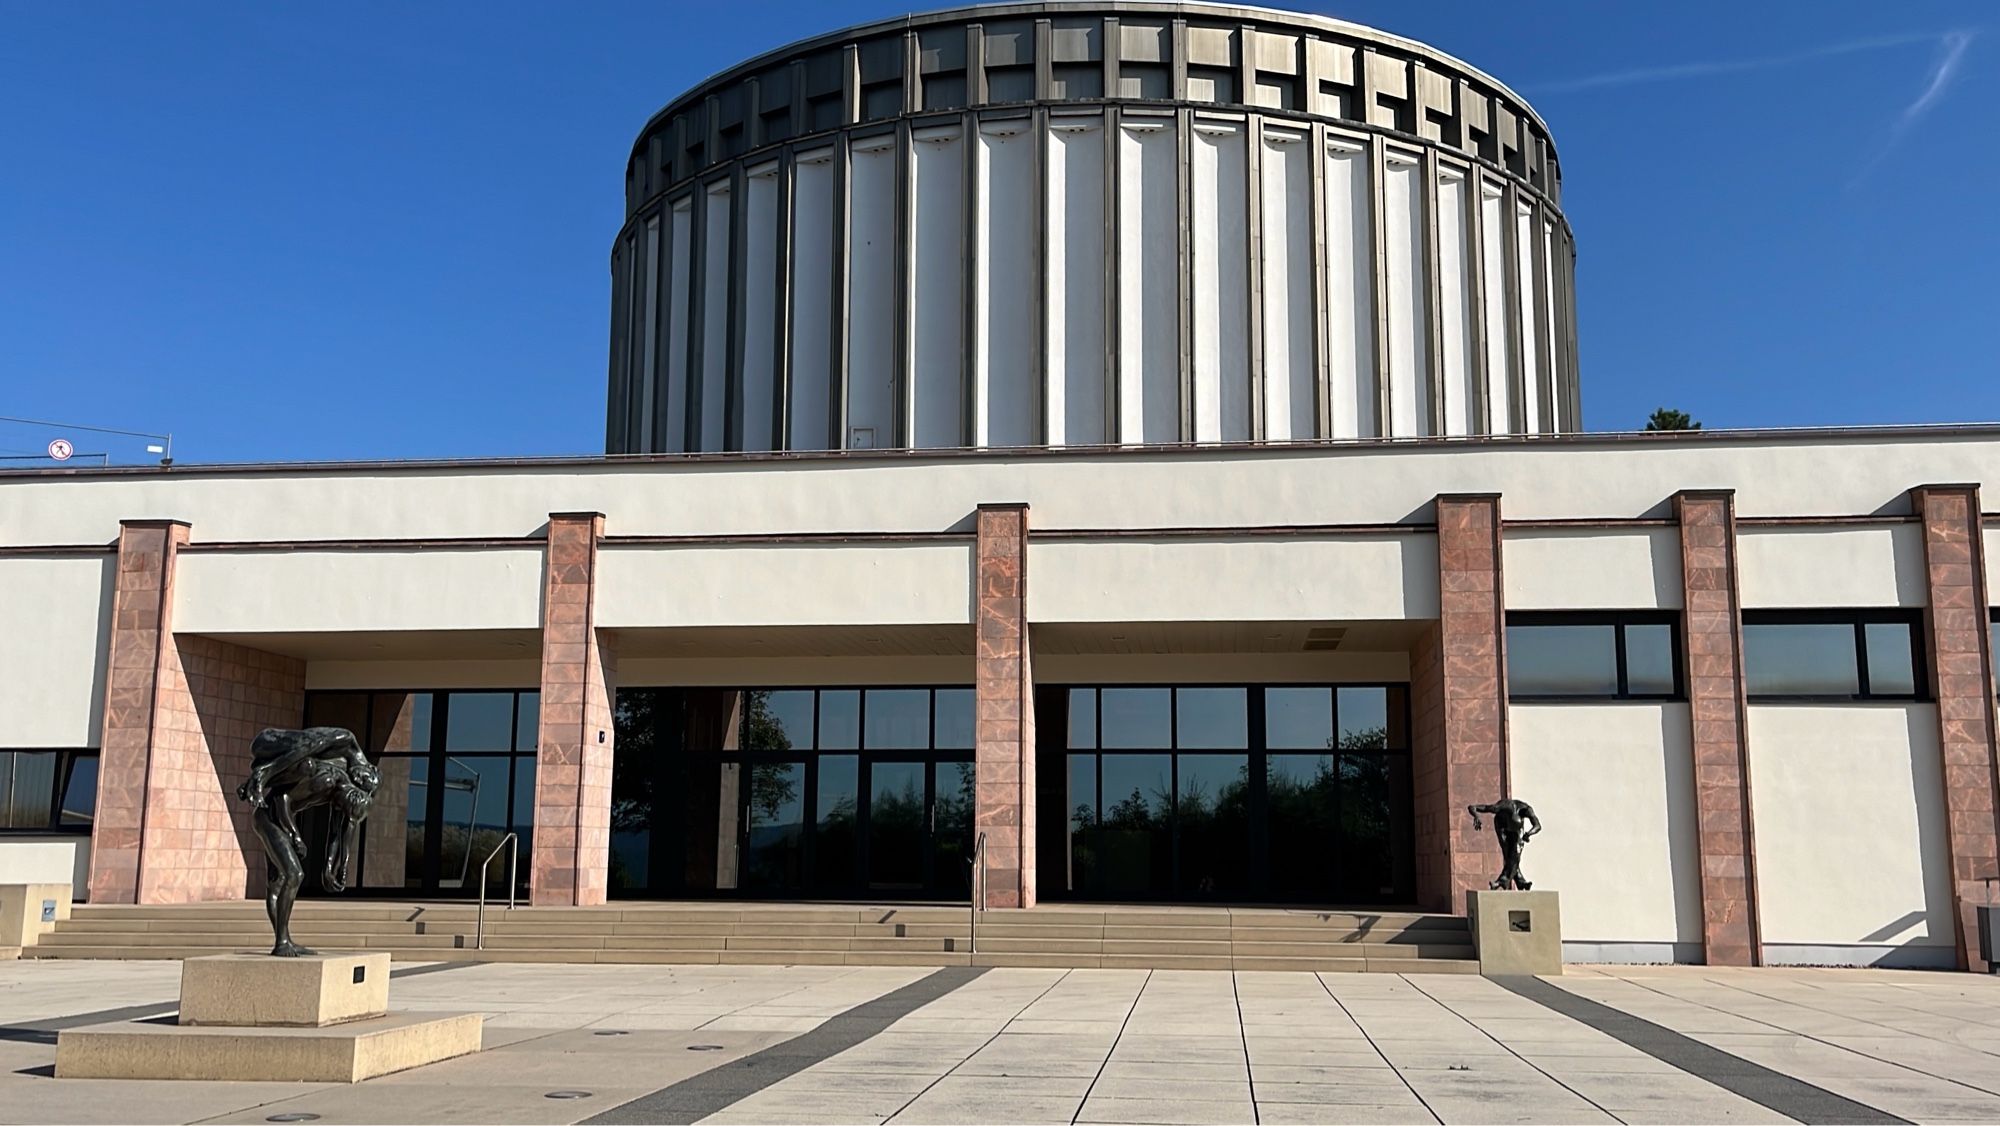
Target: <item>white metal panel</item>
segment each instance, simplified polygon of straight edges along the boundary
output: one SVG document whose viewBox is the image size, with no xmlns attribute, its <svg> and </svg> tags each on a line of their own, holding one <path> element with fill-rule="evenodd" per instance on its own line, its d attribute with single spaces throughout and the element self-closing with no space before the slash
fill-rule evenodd
<svg viewBox="0 0 2000 1126">
<path fill-rule="evenodd" d="M 1431 432 L 1429 409 L 1431 393 L 1429 341 L 1426 323 L 1428 280 L 1425 259 L 1422 166 L 1415 157 L 1391 151 L 1387 158 L 1384 196 L 1387 259 L 1386 294 L 1391 422 L 1389 433 L 1395 437 L 1427 436 Z"/>
<path fill-rule="evenodd" d="M 1701 867 L 1689 704 L 1634 702 L 1604 704 L 1512 705 L 1509 710 L 1512 783 L 1516 793 L 1533 795 L 1537 811 L 1553 825 L 1586 822 L 1596 827 L 1588 836 L 1538 837 L 1529 868 L 1537 883 L 1565 890 L 1562 935 L 1569 941 L 1598 942 L 1699 943 L 1702 936 Z"/>
<path fill-rule="evenodd" d="M 849 227 L 849 284 L 847 327 L 848 411 L 842 442 L 846 448 L 885 448 L 898 444 L 895 421 L 897 372 L 897 219 L 896 152 L 893 138 L 854 143 L 852 151 Z"/>
<path fill-rule="evenodd" d="M 596 621 L 605 628 L 641 628 L 694 626 L 967 624 L 971 621 L 972 547 L 968 544 L 697 546 L 620 546 L 599 555 Z"/>
<path fill-rule="evenodd" d="M 85 748 L 99 745 L 116 557 L 109 553 L 92 557 L 0 557 L 0 673 L 0 748 Z"/>
<path fill-rule="evenodd" d="M 1037 233 L 1038 198 L 1034 134 L 1026 118 L 983 124 L 978 137 L 978 182 L 977 264 L 974 444 L 984 446 L 1018 446 L 1040 442 L 1040 374 L 1031 342 L 1037 329 Z"/>
<path fill-rule="evenodd" d="M 1329 142 L 1325 174 L 1326 290 L 1325 297 L 1328 319 L 1328 373 L 1331 403 L 1329 437 L 1346 438 L 1378 436 L 1370 175 L 1368 151 L 1358 142 L 1337 139 Z"/>
<path fill-rule="evenodd" d="M 1119 441 L 1130 443 L 1180 441 L 1178 201 L 1176 132 L 1169 121 L 1121 122 L 1119 145 Z"/>
<path fill-rule="evenodd" d="M 1672 528 L 1634 529 L 1545 529 L 1508 531 L 1503 542 L 1504 604 L 1511 610 L 1597 610 L 1680 609 L 1683 599 L 1679 530 Z"/>
<path fill-rule="evenodd" d="M 545 552 L 539 544 L 524 547 L 361 551 L 329 549 L 276 552 L 190 552 L 180 555 L 176 571 L 175 628 L 191 633 L 281 633 L 455 630 L 532 630 L 540 628 Z"/>
<path fill-rule="evenodd" d="M 1866 706 L 1749 706 L 1747 725 L 1762 937 L 1766 943 L 1866 947 L 1953 946 L 1954 918 L 1950 851 L 1936 704 L 1874 704 Z"/>
<path fill-rule="evenodd" d="M 799 157 L 794 167 L 791 299 L 791 329 L 788 449 L 815 450 L 827 448 L 831 413 L 834 307 L 833 276 L 836 170 L 830 149 Z"/>
<path fill-rule="evenodd" d="M 1924 607 L 1929 597 L 1921 526 L 1912 523 L 1881 526 L 1793 526 L 1740 528 L 1737 543 L 1741 606 L 1752 609 L 1851 607 Z"/>
<path fill-rule="evenodd" d="M 1198 121 L 1190 140 L 1190 233 L 1192 284 L 1194 437 L 1198 441 L 1247 441 L 1251 435 L 1248 312 L 1246 126 Z"/>
<path fill-rule="evenodd" d="M 666 381 L 664 391 L 667 396 L 666 432 L 661 447 L 668 452 L 686 451 L 686 403 L 688 383 L 687 363 L 689 342 L 692 258 L 692 202 L 684 201 L 672 208 L 670 216 L 670 243 L 672 258 L 669 282 L 669 308 L 666 341 L 668 349 Z"/>
<path fill-rule="evenodd" d="M 956 447 L 965 445 L 963 360 L 965 259 L 965 143 L 960 129 L 952 126 L 922 130 L 913 141 L 914 209 L 913 278 L 910 299 L 914 447 Z"/>
<path fill-rule="evenodd" d="M 1031 544 L 1028 617 L 1034 622 L 1279 621 L 1391 620 L 1435 616 L 1439 602 L 1435 535 L 1321 538 L 1303 536 L 1283 539 L 1052 541 Z"/>
<path fill-rule="evenodd" d="M 1555 283 L 1556 269 L 1556 246 L 1553 223 L 1545 221 L 1541 232 L 1543 253 L 1541 274 L 1544 310 L 1542 333 L 1541 354 L 1545 357 L 1543 379 L 1549 406 L 1545 429 L 1551 432 L 1560 431 L 1563 397 L 1558 374 L 1561 365 L 1556 341 L 1557 323 Z"/>
<path fill-rule="evenodd" d="M 1047 153 L 1047 268 L 1046 329 L 1048 442 L 1053 445 L 1109 442 L 1106 413 L 1104 282 L 1105 228 L 1105 143 L 1102 118 L 1064 116 L 1051 119 Z"/>
<path fill-rule="evenodd" d="M 744 336 L 741 363 L 742 393 L 742 432 L 740 449 L 758 451 L 772 449 L 778 395 L 778 374 L 776 368 L 777 235 L 779 228 L 779 182 L 775 166 L 748 177 L 745 190 L 744 303 Z"/>
<path fill-rule="evenodd" d="M 1488 433 L 1507 434 L 1512 430 L 1510 418 L 1512 364 L 1507 321 L 1507 290 L 1513 279 L 1507 267 L 1505 231 L 1504 196 L 1500 189 L 1482 186 L 1481 219 L 1483 314 L 1487 368 L 1487 389 L 1489 409 Z"/>
<path fill-rule="evenodd" d="M 1472 434 L 1478 403 L 1471 323 L 1470 249 L 1466 227 L 1467 180 L 1462 172 L 1441 169 L 1438 190 L 1438 212 L 1440 319 L 1441 352 L 1437 366 L 1444 386 L 1443 434 L 1452 435 Z"/>
<path fill-rule="evenodd" d="M 644 451 L 652 450 L 656 359 L 658 348 L 658 285 L 661 242 L 661 222 L 657 216 L 646 223 L 646 270 L 643 285 L 643 340 L 641 364 L 632 377 L 639 385 L 638 449 Z"/>
<path fill-rule="evenodd" d="M 731 256 L 732 193 L 725 183 L 707 193 L 703 255 L 704 289 L 699 451 L 724 450 L 728 371 L 730 354 Z"/>
<path fill-rule="evenodd" d="M 1267 128 L 1262 137 L 1260 200 L 1262 227 L 1262 308 L 1265 438 L 1274 442 L 1315 437 L 1316 390 L 1314 376 L 1314 303 L 1311 201 L 1311 150 L 1304 134 Z"/>
<path fill-rule="evenodd" d="M 1542 430 L 1539 397 L 1542 356 L 1540 336 L 1537 330 L 1536 294 L 1534 268 L 1534 242 L 1536 235 L 1531 208 L 1517 205 L 1515 220 L 1516 240 L 1516 287 L 1519 298 L 1520 319 L 1518 329 L 1521 341 L 1524 433 L 1536 433 Z"/>
</svg>

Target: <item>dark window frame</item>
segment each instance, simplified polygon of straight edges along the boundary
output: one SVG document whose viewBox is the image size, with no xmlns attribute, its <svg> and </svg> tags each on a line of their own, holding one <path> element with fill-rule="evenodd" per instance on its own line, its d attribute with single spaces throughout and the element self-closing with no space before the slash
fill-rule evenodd
<svg viewBox="0 0 2000 1126">
<path fill-rule="evenodd" d="M 1743 635 L 1744 687 L 1746 703 L 1895 703 L 1928 702 L 1934 698 L 1929 676 L 1929 657 L 1922 627 L 1922 609 L 1886 607 L 1882 608 L 1768 609 L 1741 611 L 1739 628 Z M 1755 625 L 1847 625 L 1853 628 L 1857 691 L 1853 693 L 1753 693 L 1749 691 L 1747 631 Z M 1896 624 L 1909 626 L 1913 693 L 1876 693 L 1871 688 L 1866 627 L 1872 624 Z"/>
<path fill-rule="evenodd" d="M 1514 689 L 1511 667 L 1507 669 L 1508 679 L 1507 691 L 1509 703 L 1651 703 L 1683 701 L 1687 699 L 1685 648 L 1681 611 L 1672 610 L 1574 611 L 1562 610 L 1507 611 L 1503 628 L 1543 626 L 1612 626 L 1615 667 L 1615 691 L 1611 694 L 1566 693 L 1522 693 Z M 1669 693 L 1642 693 L 1630 691 L 1626 633 L 1628 625 L 1666 625 L 1670 631 L 1670 660 L 1674 686 Z"/>
<path fill-rule="evenodd" d="M 54 781 L 46 813 L 46 823 L 43 827 L 23 826 L 0 826 L 0 838 L 10 837 L 59 835 L 88 836 L 93 832 L 95 819 L 95 795 L 91 821 L 80 824 L 63 824 L 62 819 L 62 802 L 77 763 L 81 759 L 98 760 L 100 767 L 98 783 L 101 788 L 101 747 L 79 747 L 23 746 L 0 748 L 0 757 L 21 754 L 53 754 L 57 756 Z"/>
</svg>

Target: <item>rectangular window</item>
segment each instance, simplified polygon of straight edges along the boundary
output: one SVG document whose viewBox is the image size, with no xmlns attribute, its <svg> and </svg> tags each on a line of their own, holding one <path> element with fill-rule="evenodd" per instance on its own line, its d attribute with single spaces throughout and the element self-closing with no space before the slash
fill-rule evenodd
<svg viewBox="0 0 2000 1126">
<path fill-rule="evenodd" d="M 1912 700 L 1924 696 L 1925 670 L 1917 640 L 1917 612 L 1898 610 L 1862 611 L 1746 611 L 1742 617 L 1745 694 L 1752 699 Z"/>
<path fill-rule="evenodd" d="M 1670 611 L 1601 612 L 1516 612 L 1508 615 L 1506 633 L 1508 692 L 1515 700 L 1612 700 L 1673 699 L 1681 697 L 1678 615 Z"/>
<path fill-rule="evenodd" d="M 1046 771 L 1043 815 L 1048 826 L 1044 895 L 1110 901 L 1398 903 L 1414 896 L 1414 857 L 1407 687 L 1403 685 L 1321 685 L 1066 686 L 1037 693 L 1046 750 L 1061 761 Z"/>
<path fill-rule="evenodd" d="M 13 830 L 36 832 L 65 831 L 88 832 L 94 820 L 98 759 L 96 749 L 78 750 L 0 751 L 0 831 Z"/>
</svg>

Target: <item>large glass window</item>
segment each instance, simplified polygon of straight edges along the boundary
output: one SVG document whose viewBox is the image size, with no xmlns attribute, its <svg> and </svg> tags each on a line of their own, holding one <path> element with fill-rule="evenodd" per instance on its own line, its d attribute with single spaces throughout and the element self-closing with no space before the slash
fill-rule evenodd
<svg viewBox="0 0 2000 1126">
<path fill-rule="evenodd" d="M 974 706 L 971 688 L 896 687 L 874 688 L 688 689 L 621 688 L 616 698 L 611 893 L 616 896 L 718 894 L 959 898 L 967 894 L 974 827 Z"/>
<path fill-rule="evenodd" d="M 1044 773 L 1043 786 L 1063 785 L 1062 794 L 1045 796 L 1043 817 L 1060 828 L 1060 840 L 1044 839 L 1044 894 L 1103 900 L 1290 901 L 1379 903 L 1406 902 L 1414 897 L 1406 687 L 1400 685 L 1073 687 L 1041 691 L 1036 727 L 1047 732 L 1042 753 L 1063 752 L 1062 766 Z"/>
<path fill-rule="evenodd" d="M 1925 691 L 1925 672 L 1917 637 L 1918 614 L 1909 610 L 1870 611 L 1745 611 L 1742 628 L 1745 690 L 1749 697 L 1771 699 L 1918 699 Z"/>
<path fill-rule="evenodd" d="M 306 695 L 306 724 L 313 726 L 340 726 L 355 732 L 383 777 L 349 874 L 349 889 L 361 893 L 474 894 L 481 865 L 511 831 L 518 836 L 517 884 L 526 887 L 532 853 L 540 696 L 534 691 L 440 691 L 316 692 Z M 313 810 L 301 827 L 314 853 L 323 848 L 322 813 Z M 505 892 L 508 860 L 504 851 L 487 870 L 489 892 Z"/>
<path fill-rule="evenodd" d="M 1667 612 L 1574 613 L 1566 612 L 1517 612 L 1508 615 L 1506 633 L 1508 690 L 1512 699 L 1671 699 L 1681 695 L 1677 615 Z"/>
<path fill-rule="evenodd" d="M 98 759 L 96 749 L 79 750 L 0 750 L 0 830 L 88 832 L 94 821 Z"/>
</svg>

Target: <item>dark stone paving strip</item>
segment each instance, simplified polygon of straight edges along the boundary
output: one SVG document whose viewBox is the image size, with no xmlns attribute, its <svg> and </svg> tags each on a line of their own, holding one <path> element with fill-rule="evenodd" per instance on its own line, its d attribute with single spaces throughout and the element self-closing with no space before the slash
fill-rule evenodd
<svg viewBox="0 0 2000 1126">
<path fill-rule="evenodd" d="M 96 1024 L 138 1020 L 173 1014 L 178 1011 L 178 1001 L 174 1000 L 108 1009 L 11 1025 L 0 1025 L 0 1041 L 55 1045 L 59 1031 Z M 482 962 L 442 962 L 391 969 L 391 979 L 408 977 L 487 964 Z"/>
<path fill-rule="evenodd" d="M 1514 993 L 1597 1030 L 1670 1065 L 1810 1126 L 1841 1124 L 1877 1124 L 1910 1126 L 1909 1121 L 1705 1044 L 1683 1034 L 1532 977 L 1496 977 L 1491 980 Z"/>
<path fill-rule="evenodd" d="M 840 1013 L 806 1033 L 696 1075 L 583 1121 L 589 1124 L 691 1124 L 807 1068 L 872 1038 L 915 1009 L 957 990 L 986 972 L 986 967 L 945 967 L 911 984 Z"/>
</svg>

